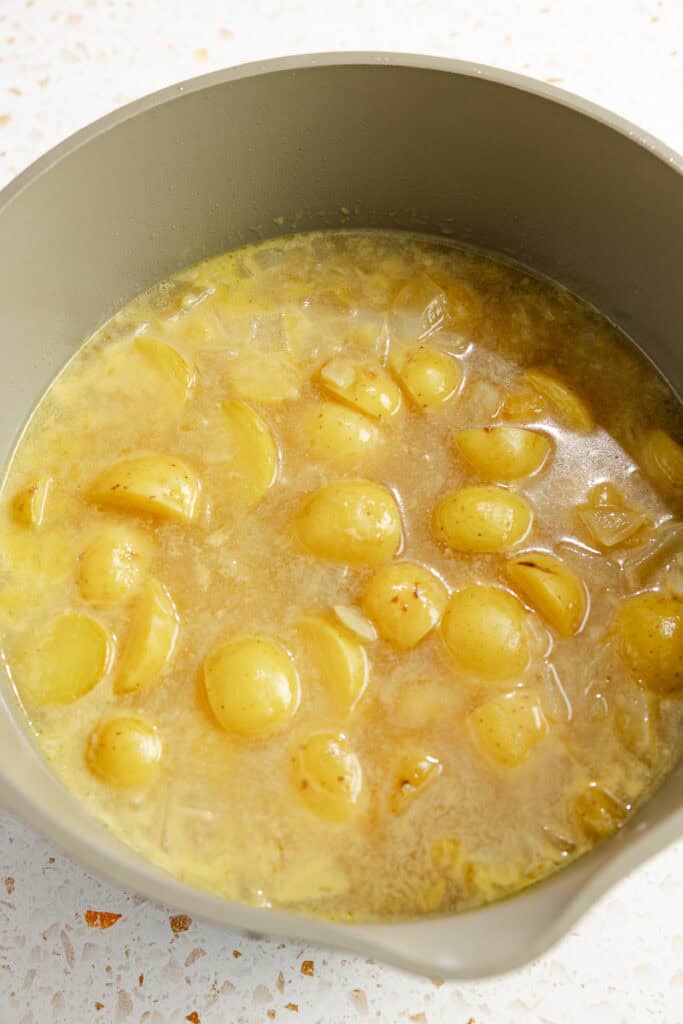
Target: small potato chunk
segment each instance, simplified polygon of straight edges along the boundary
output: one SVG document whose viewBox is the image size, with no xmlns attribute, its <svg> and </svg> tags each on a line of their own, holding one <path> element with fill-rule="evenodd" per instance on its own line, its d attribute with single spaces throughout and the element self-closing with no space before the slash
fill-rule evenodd
<svg viewBox="0 0 683 1024">
<path fill-rule="evenodd" d="M 200 493 L 200 483 L 192 468 L 176 456 L 164 454 L 150 454 L 120 461 L 111 466 L 98 477 L 90 488 L 89 497 L 94 501 L 116 509 L 138 514 L 149 515 L 180 522 L 189 522 L 195 517 Z"/>
<path fill-rule="evenodd" d="M 363 787 L 362 769 L 358 758 L 344 735 L 330 732 L 322 732 L 311 736 L 296 752 L 293 759 L 293 783 L 300 797 L 310 810 L 325 820 L 341 822 L 350 818 L 358 809 Z"/>
<path fill-rule="evenodd" d="M 443 617 L 441 629 L 446 646 L 456 665 L 468 672 L 490 681 L 503 681 L 512 679 L 526 670 L 529 659 L 528 640 L 526 626 L 527 613 L 523 606 L 513 595 L 498 587 L 479 585 L 473 585 L 456 592 L 451 597 Z"/>
<path fill-rule="evenodd" d="M 283 730 L 296 712 L 300 702 L 300 687 L 299 678 L 292 658 L 283 646 L 269 638 L 261 636 L 245 636 L 221 644 L 208 655 L 204 663 L 204 680 L 208 701 L 218 722 L 225 731 L 249 738 L 260 738 L 270 736 Z"/>
<path fill-rule="evenodd" d="M 231 446 L 229 454 L 230 460 L 230 470 L 237 476 L 237 486 L 249 505 L 253 507 L 260 501 L 275 482 L 278 469 L 278 450 L 272 434 L 268 426 L 258 413 L 240 400 L 225 401 L 222 407 L 230 436 Z"/>
<path fill-rule="evenodd" d="M 43 641 L 29 652 L 24 665 L 25 675 L 20 671 L 18 681 L 20 690 L 27 693 L 31 700 L 39 705 L 60 704 L 69 704 L 84 696 L 101 680 L 108 670 L 113 654 L 113 642 L 104 627 L 88 615 L 68 611 L 52 622 Z"/>
<path fill-rule="evenodd" d="M 452 356 L 428 344 L 424 344 L 401 354 L 392 360 L 392 364 L 406 393 L 415 405 L 422 409 L 441 408 L 456 396 L 462 382 L 463 374 L 460 363 Z"/>
<path fill-rule="evenodd" d="M 586 588 L 576 574 L 558 557 L 540 551 L 527 552 L 508 562 L 505 569 L 507 577 L 514 588 L 525 598 L 547 623 L 563 636 L 572 636 L 581 628 L 586 616 L 588 602 Z"/>
<path fill-rule="evenodd" d="M 543 395 L 529 387 L 522 387 L 510 392 L 505 398 L 497 414 L 500 418 L 514 422 L 533 422 L 542 417 L 546 411 L 547 405 Z"/>
<path fill-rule="evenodd" d="M 666 495 L 680 497 L 683 493 L 683 448 L 671 436 L 661 429 L 656 429 L 649 432 L 643 439 L 640 446 L 640 459 L 643 470 L 655 486 Z"/>
<path fill-rule="evenodd" d="M 362 695 L 367 685 L 369 669 L 367 655 L 362 645 L 340 629 L 320 616 L 310 616 L 303 619 L 298 627 L 306 643 L 307 649 L 321 677 L 324 686 L 339 709 L 346 712 L 351 711 Z"/>
<path fill-rule="evenodd" d="M 477 428 L 461 431 L 454 439 L 456 448 L 478 475 L 486 480 L 507 482 L 525 477 L 538 472 L 547 460 L 553 444 L 548 436 L 536 430 L 504 426 Z"/>
<path fill-rule="evenodd" d="M 434 782 L 442 772 L 442 766 L 438 758 L 424 754 L 403 756 L 397 768 L 394 786 L 389 799 L 389 807 L 392 813 L 399 815 L 404 813 L 417 796 L 423 792 L 427 786 Z"/>
<path fill-rule="evenodd" d="M 347 403 L 362 413 L 375 419 L 389 419 L 397 414 L 401 406 L 401 394 L 400 390 L 389 374 L 381 366 L 372 364 L 357 364 L 346 358 L 339 357 L 331 360 L 322 367 L 319 374 L 319 381 L 322 388 L 334 397 Z"/>
<path fill-rule="evenodd" d="M 134 603 L 129 631 L 124 646 L 114 686 L 115 692 L 121 694 L 142 690 L 156 683 L 174 653 L 179 633 L 179 621 L 177 611 L 169 593 L 159 581 L 151 578 L 146 581 Z"/>
<path fill-rule="evenodd" d="M 162 756 L 162 743 L 156 728 L 136 717 L 115 717 L 100 724 L 90 735 L 86 752 L 86 762 L 93 773 L 109 785 L 120 788 L 135 788 L 148 785 L 157 774 Z"/>
<path fill-rule="evenodd" d="M 147 535 L 131 526 L 111 524 L 102 528 L 85 547 L 79 558 L 78 586 L 82 597 L 94 604 L 108 605 L 123 601 L 137 588 L 149 566 L 152 556 L 152 544 Z"/>
<path fill-rule="evenodd" d="M 522 384 L 532 388 L 544 398 L 551 410 L 560 421 L 570 428 L 581 433 L 589 433 L 594 429 L 595 425 L 592 413 L 587 405 L 574 390 L 554 375 L 540 370 L 529 370 L 522 376 Z"/>
<path fill-rule="evenodd" d="M 672 694 L 683 692 L 683 601 L 654 592 L 644 592 L 623 602 L 617 613 L 611 630 L 616 637 L 617 648 L 635 681 L 658 694 Z"/>
<path fill-rule="evenodd" d="M 135 349 L 148 365 L 156 371 L 164 381 L 168 383 L 177 393 L 180 399 L 184 401 L 189 397 L 196 380 L 196 373 L 194 367 L 173 347 L 163 342 L 142 336 L 136 338 L 133 343 Z"/>
<path fill-rule="evenodd" d="M 402 528 L 399 508 L 391 491 L 369 480 L 340 480 L 324 486 L 308 497 L 294 522 L 300 540 L 314 554 L 321 559 L 357 566 L 374 566 L 390 560 L 398 551 L 402 541 Z"/>
<path fill-rule="evenodd" d="M 575 799 L 572 810 L 577 823 L 588 839 L 594 842 L 607 838 L 617 831 L 624 823 L 628 815 L 629 808 L 596 782 L 591 782 L 581 794 Z"/>
<path fill-rule="evenodd" d="M 515 767 L 525 761 L 533 749 L 548 734 L 548 726 L 538 697 L 529 690 L 518 689 L 491 699 L 471 712 L 468 717 L 469 729 L 479 748 L 495 761 L 508 768 Z"/>
<path fill-rule="evenodd" d="M 375 451 L 381 439 L 378 427 L 364 415 L 337 402 L 331 401 L 323 401 L 310 404 L 298 427 L 305 449 L 313 457 L 339 464 L 352 463 L 367 457 Z"/>
<path fill-rule="evenodd" d="M 12 503 L 12 512 L 14 520 L 21 525 L 36 529 L 44 525 L 47 513 L 49 495 L 54 482 L 51 477 L 44 477 L 20 491 L 15 496 Z"/>
<path fill-rule="evenodd" d="M 524 498 L 502 487 L 490 486 L 469 486 L 447 495 L 437 506 L 433 513 L 432 526 L 435 538 L 442 544 L 456 551 L 476 553 L 502 553 L 519 543 L 529 534 L 533 519 L 533 514 L 530 506 Z"/>
<path fill-rule="evenodd" d="M 576 512 L 578 520 L 587 531 L 592 541 L 604 550 L 624 544 L 632 539 L 649 521 L 647 516 L 629 507 L 618 489 L 613 484 L 603 483 L 592 488 L 587 497 L 586 503 L 578 506 Z"/>
<path fill-rule="evenodd" d="M 383 639 L 401 650 L 416 646 L 440 621 L 448 598 L 446 587 L 432 571 L 417 563 L 399 562 L 382 567 L 371 576 L 365 587 L 362 600 L 362 606 L 365 613 L 374 623 Z"/>
</svg>

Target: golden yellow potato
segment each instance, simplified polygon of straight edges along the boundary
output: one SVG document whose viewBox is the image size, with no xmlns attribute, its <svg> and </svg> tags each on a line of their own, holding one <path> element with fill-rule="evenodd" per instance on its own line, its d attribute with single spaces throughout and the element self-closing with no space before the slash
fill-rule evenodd
<svg viewBox="0 0 683 1024">
<path fill-rule="evenodd" d="M 576 574 L 558 557 L 539 551 L 531 551 L 510 560 L 505 567 L 507 577 L 514 588 L 525 598 L 547 623 L 563 636 L 571 636 L 580 629 L 585 619 L 588 602 L 586 588 Z"/>
<path fill-rule="evenodd" d="M 227 372 L 231 387 L 237 397 L 247 401 L 268 403 L 273 402 L 293 401 L 299 398 L 302 380 L 302 372 L 293 355 L 288 352 L 268 351 L 250 351 L 241 353 L 239 357 L 231 360 L 227 368 Z"/>
<path fill-rule="evenodd" d="M 402 540 L 402 530 L 400 512 L 396 501 L 390 490 L 369 480 L 356 479 L 337 481 L 322 487 L 308 497 L 295 520 L 295 528 L 302 543 L 319 558 L 354 566 L 377 565 L 390 560 L 399 550 Z"/>
<path fill-rule="evenodd" d="M 318 671 L 326 689 L 337 706 L 343 711 L 351 711 L 362 695 L 367 685 L 369 669 L 367 655 L 362 645 L 356 640 L 349 636 L 346 630 L 337 627 L 320 616 L 310 616 L 301 620 L 298 627 L 305 641 L 308 652 Z"/>
<path fill-rule="evenodd" d="M 634 509 L 627 505 L 620 491 L 611 483 L 603 483 L 595 486 L 589 491 L 586 502 L 576 508 L 577 519 L 588 533 L 592 542 L 606 550 L 638 538 L 636 536 L 649 521 L 647 515 Z"/>
<path fill-rule="evenodd" d="M 424 791 L 426 787 L 435 781 L 442 772 L 442 765 L 437 757 L 421 754 L 407 755 L 402 758 L 396 770 L 394 785 L 389 800 L 389 808 L 395 814 L 401 814 L 405 812 L 416 797 Z"/>
<path fill-rule="evenodd" d="M 468 716 L 468 727 L 479 748 L 495 761 L 506 767 L 514 767 L 524 762 L 534 748 L 548 734 L 548 726 L 538 697 L 529 690 L 518 689 L 496 697 L 477 707 Z"/>
<path fill-rule="evenodd" d="M 529 387 L 521 387 L 510 392 L 505 398 L 497 414 L 500 418 L 514 422 L 534 422 L 543 416 L 547 409 L 546 401 L 540 393 Z"/>
<path fill-rule="evenodd" d="M 358 810 L 363 788 L 362 769 L 358 758 L 344 735 L 330 732 L 322 732 L 311 736 L 294 754 L 292 766 L 293 783 L 304 804 L 320 817 L 332 821 L 345 821 Z"/>
<path fill-rule="evenodd" d="M 446 646 L 456 665 L 468 672 L 490 681 L 510 680 L 525 671 L 529 660 L 528 640 L 526 626 L 527 613 L 523 606 L 513 595 L 498 587 L 474 585 L 455 592 L 451 597 L 443 617 L 441 629 Z"/>
<path fill-rule="evenodd" d="M 170 594 L 159 581 L 149 577 L 144 584 L 135 600 L 132 610 L 129 631 L 125 641 L 114 685 L 115 693 L 127 693 L 144 689 L 158 682 L 161 674 L 173 655 L 179 632 L 179 621 L 178 614 Z"/>
<path fill-rule="evenodd" d="M 661 429 L 656 429 L 649 432 L 641 441 L 639 454 L 642 469 L 656 487 L 666 495 L 679 497 L 683 492 L 683 448 L 671 436 Z"/>
<path fill-rule="evenodd" d="M 408 649 L 418 644 L 440 621 L 448 598 L 448 593 L 444 584 L 432 571 L 419 564 L 410 562 L 398 562 L 380 568 L 370 577 L 365 586 L 362 599 L 362 606 L 365 613 L 374 623 L 383 639 L 400 649 Z"/>
<path fill-rule="evenodd" d="M 510 481 L 531 475 L 541 469 L 548 457 L 552 448 L 552 440 L 546 435 L 536 430 L 514 427 L 502 426 L 469 429 L 459 432 L 454 439 L 456 448 L 478 475 L 487 480 Z"/>
<path fill-rule="evenodd" d="M 196 380 L 196 372 L 192 364 L 170 345 L 152 338 L 141 336 L 135 339 L 133 344 L 136 351 L 155 372 L 176 391 L 179 397 L 183 400 L 188 399 Z"/>
<path fill-rule="evenodd" d="M 342 464 L 356 461 L 366 457 L 375 451 L 381 439 L 377 426 L 364 415 L 335 401 L 321 401 L 310 404 L 296 428 L 306 450 L 312 457 Z"/>
<path fill-rule="evenodd" d="M 620 828 L 627 818 L 629 808 L 612 794 L 595 782 L 591 782 L 582 793 L 577 796 L 572 806 L 573 816 L 581 829 L 591 841 L 596 842 L 610 836 Z"/>
<path fill-rule="evenodd" d="M 18 492 L 15 496 L 12 503 L 12 512 L 14 520 L 21 525 L 34 528 L 39 528 L 44 525 L 47 513 L 49 495 L 54 482 L 50 476 L 40 479 Z"/>
<path fill-rule="evenodd" d="M 433 513 L 432 527 L 435 538 L 442 544 L 456 551 L 479 553 L 501 553 L 521 542 L 529 533 L 534 517 L 529 503 L 519 495 L 501 487 L 491 486 L 470 486 L 451 493 L 439 502 Z"/>
<path fill-rule="evenodd" d="M 42 705 L 72 703 L 86 694 L 101 680 L 108 671 L 113 653 L 113 643 L 109 635 L 102 625 L 88 615 L 69 611 L 55 619 L 49 626 L 45 636 L 20 659 L 17 681 L 21 693 L 27 695 L 32 702 Z"/>
<path fill-rule="evenodd" d="M 300 686 L 298 674 L 291 656 L 280 644 L 269 638 L 261 636 L 244 636 L 218 645 L 204 661 L 204 680 L 208 701 L 218 722 L 226 731 L 250 738 L 266 737 L 281 731 L 297 711 L 300 700 Z"/>
<path fill-rule="evenodd" d="M 78 585 L 82 598 L 95 604 L 112 604 L 126 599 L 140 583 L 150 564 L 152 556 L 152 543 L 146 534 L 128 525 L 111 524 L 102 527 L 86 546 L 79 557 Z"/>
<path fill-rule="evenodd" d="M 595 423 L 591 412 L 588 406 L 578 395 L 574 390 L 554 375 L 540 370 L 529 370 L 521 378 L 522 384 L 532 388 L 544 398 L 553 413 L 563 423 L 572 429 L 582 433 L 589 433 L 594 429 Z"/>
<path fill-rule="evenodd" d="M 235 479 L 235 489 L 242 494 L 249 505 L 254 506 L 259 502 L 275 482 L 278 469 L 278 449 L 270 429 L 261 416 L 241 400 L 225 401 L 222 406 L 230 437 L 230 448 L 228 453 L 230 473 Z"/>
<path fill-rule="evenodd" d="M 654 592 L 644 592 L 623 602 L 617 613 L 611 630 L 616 637 L 617 649 L 634 679 L 640 684 L 657 693 L 663 694 L 683 692 L 683 601 Z"/>
<path fill-rule="evenodd" d="M 102 473 L 91 486 L 89 494 L 91 500 L 113 508 L 134 513 L 150 515 L 181 522 L 191 521 L 196 515 L 200 490 L 199 480 L 192 468 L 176 456 L 165 454 L 149 454 L 117 462 Z"/>
<path fill-rule="evenodd" d="M 109 785 L 121 788 L 141 787 L 149 784 L 157 774 L 162 756 L 162 743 L 156 728 L 136 717 L 116 717 L 99 724 L 90 735 L 86 752 L 86 761 L 91 771 Z"/>
<path fill-rule="evenodd" d="M 347 403 L 360 412 L 376 419 L 387 419 L 395 416 L 401 406 L 401 394 L 400 389 L 388 373 L 381 366 L 374 364 L 358 364 L 347 358 L 336 357 L 324 365 L 319 372 L 319 383 L 326 392 Z"/>
<path fill-rule="evenodd" d="M 402 353 L 392 359 L 392 365 L 405 391 L 414 404 L 423 409 L 442 407 L 455 397 L 462 383 L 463 373 L 460 363 L 452 356 L 428 344 L 423 344 L 418 347 Z"/>
<path fill-rule="evenodd" d="M 345 630 L 349 632 L 366 643 L 376 641 L 378 638 L 377 630 L 373 624 L 357 607 L 348 605 L 338 604 L 333 606 L 333 610 L 334 614 Z"/>
</svg>

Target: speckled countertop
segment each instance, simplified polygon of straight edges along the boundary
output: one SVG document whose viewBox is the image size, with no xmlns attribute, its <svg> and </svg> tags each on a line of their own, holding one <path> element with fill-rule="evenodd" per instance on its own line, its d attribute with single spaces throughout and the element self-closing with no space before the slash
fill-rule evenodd
<svg viewBox="0 0 683 1024">
<path fill-rule="evenodd" d="M 633 1024 L 652 1021 L 683 1024 L 683 842 L 668 849 L 611 892 L 555 950 L 528 967 L 501 978 L 469 985 L 416 979 L 371 962 L 315 948 L 248 939 L 181 916 L 93 878 L 11 817 L 0 814 L 0 1024 L 217 1024 L 390 1022 L 420 1024 Z M 369 0 L 0 0 L 0 185 L 5 183 L 53 144 L 114 107 L 180 79 L 239 62 L 296 52 L 350 49 L 422 51 L 498 65 L 558 84 L 615 110 L 683 151 L 683 0 L 431 0 L 408 2 Z"/>
</svg>

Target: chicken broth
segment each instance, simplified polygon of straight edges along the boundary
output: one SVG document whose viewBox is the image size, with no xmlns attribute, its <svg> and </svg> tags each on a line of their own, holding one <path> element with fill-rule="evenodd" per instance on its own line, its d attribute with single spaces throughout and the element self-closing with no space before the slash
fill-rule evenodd
<svg viewBox="0 0 683 1024">
<path fill-rule="evenodd" d="M 0 620 L 4 658 L 37 743 L 63 782 L 119 837 L 172 874 L 228 897 L 354 920 L 469 908 L 502 897 L 559 868 L 617 830 L 673 766 L 681 750 L 683 699 L 683 458 L 681 410 L 659 377 L 605 319 L 568 292 L 514 265 L 434 240 L 394 232 L 327 232 L 269 241 L 207 260 L 134 300 L 87 343 L 45 394 L 13 456 L 0 505 Z"/>
</svg>

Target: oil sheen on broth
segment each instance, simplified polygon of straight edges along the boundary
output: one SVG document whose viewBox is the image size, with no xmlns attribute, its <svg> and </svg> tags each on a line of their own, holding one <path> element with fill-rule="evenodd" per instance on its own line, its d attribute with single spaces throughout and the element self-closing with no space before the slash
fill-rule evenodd
<svg viewBox="0 0 683 1024">
<path fill-rule="evenodd" d="M 135 300 L 88 342 L 45 395 L 16 451 L 2 495 L 0 617 L 4 655 L 32 731 L 54 770 L 96 816 L 135 849 L 182 879 L 230 897 L 353 920 L 468 908 L 501 897 L 552 872 L 616 830 L 673 766 L 681 749 L 683 697 L 683 458 L 680 411 L 661 381 L 606 320 L 568 293 L 513 266 L 414 235 L 369 233 L 314 233 L 260 244 L 201 263 Z"/>
</svg>

